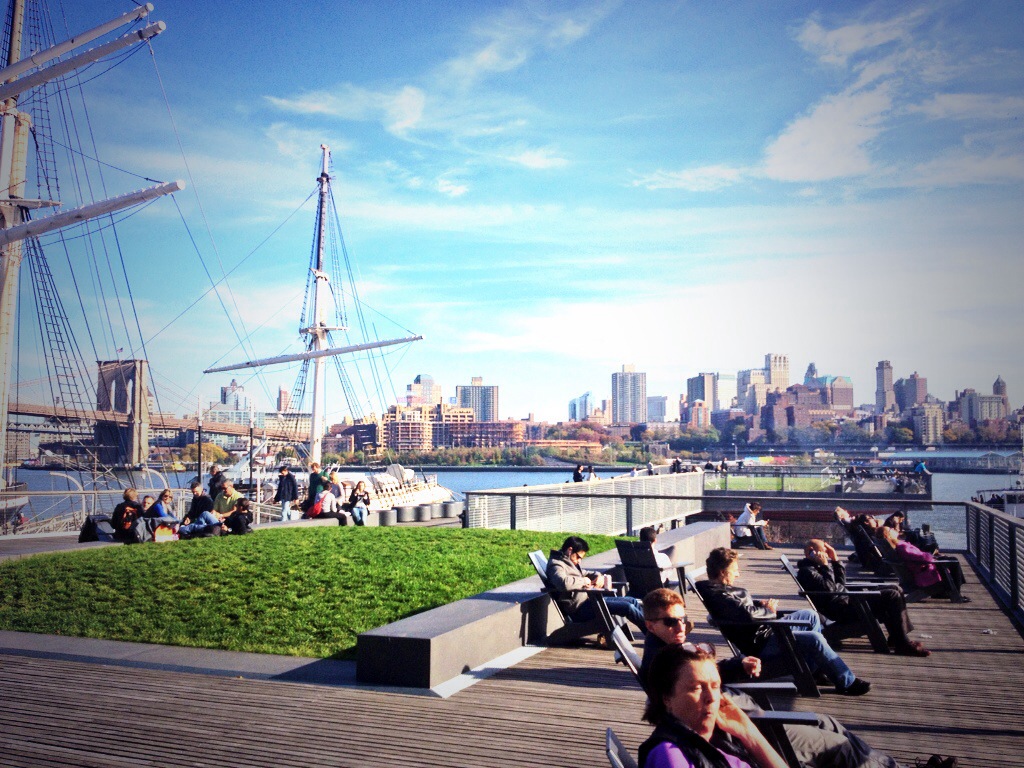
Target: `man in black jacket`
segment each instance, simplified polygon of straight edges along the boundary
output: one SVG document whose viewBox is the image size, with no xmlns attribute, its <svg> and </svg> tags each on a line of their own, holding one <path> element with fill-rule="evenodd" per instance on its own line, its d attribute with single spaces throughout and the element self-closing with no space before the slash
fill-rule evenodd
<svg viewBox="0 0 1024 768">
<path fill-rule="evenodd" d="M 812 602 L 822 615 L 838 623 L 854 623 L 860 620 L 847 589 L 845 568 L 833 547 L 822 539 L 810 539 L 805 546 L 805 558 L 798 563 L 798 580 L 803 589 L 808 592 Z M 925 657 L 931 654 L 921 643 L 910 639 L 908 633 L 910 626 L 904 594 L 899 586 L 880 585 L 872 590 L 881 594 L 865 596 L 873 614 L 887 627 L 890 643 L 898 654 L 903 655 Z"/>
</svg>

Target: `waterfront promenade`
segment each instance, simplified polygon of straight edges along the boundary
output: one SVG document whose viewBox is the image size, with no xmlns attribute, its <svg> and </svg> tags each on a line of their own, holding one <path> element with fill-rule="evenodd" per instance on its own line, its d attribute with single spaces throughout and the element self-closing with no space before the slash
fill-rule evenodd
<svg viewBox="0 0 1024 768">
<path fill-rule="evenodd" d="M 193 671 L 182 671 L 204 652 L 168 648 L 163 663 L 142 663 L 132 644 L 87 645 L 91 642 L 60 637 L 48 650 L 26 651 L 9 634 L 0 636 L 0 764 L 6 766 L 517 766 L 604 766 L 603 732 L 610 725 L 633 750 L 650 730 L 639 720 L 644 698 L 626 669 L 613 663 L 612 653 L 592 648 L 548 649 L 448 697 L 359 688 L 341 673 L 327 684 L 286 682 L 290 674 L 273 670 L 295 665 L 296 660 L 231 654 L 231 665 L 217 670 L 206 655 Z M 1024 685 L 1024 641 L 968 568 L 970 604 L 931 602 L 910 606 L 917 633 L 934 652 L 927 660 L 873 654 L 864 640 L 849 641 L 843 654 L 857 673 L 873 682 L 871 694 L 855 700 L 826 693 L 819 699 L 796 699 L 795 708 L 835 714 L 874 744 L 909 764 L 934 752 L 958 755 L 962 768 L 1024 767 L 1024 728 L 1019 721 Z M 799 606 L 792 581 L 780 570 L 777 553 L 798 554 L 793 548 L 766 552 L 745 552 L 742 582 L 760 595 L 778 594 L 789 608 Z M 716 639 L 691 598 L 700 639 Z"/>
</svg>

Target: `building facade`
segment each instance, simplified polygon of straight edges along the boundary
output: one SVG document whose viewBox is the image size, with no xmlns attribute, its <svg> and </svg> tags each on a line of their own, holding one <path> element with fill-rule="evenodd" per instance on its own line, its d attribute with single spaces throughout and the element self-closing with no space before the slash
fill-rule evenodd
<svg viewBox="0 0 1024 768">
<path fill-rule="evenodd" d="M 701 399 L 713 412 L 719 410 L 718 375 L 714 373 L 702 372 L 693 377 L 687 379 L 687 401 L 691 403 Z"/>
<path fill-rule="evenodd" d="M 878 361 L 876 368 L 876 394 L 875 405 L 877 413 L 888 413 L 894 411 L 896 406 L 895 395 L 893 387 L 893 370 L 891 364 L 888 360 Z"/>
<path fill-rule="evenodd" d="M 642 372 L 636 372 L 634 365 L 623 365 L 621 372 L 612 373 L 612 424 L 621 424 L 646 423 L 647 417 L 646 374 Z"/>
<path fill-rule="evenodd" d="M 569 421 L 583 421 L 587 419 L 591 416 L 591 393 L 587 392 L 582 395 L 569 401 L 568 412 Z"/>
<path fill-rule="evenodd" d="M 460 385 L 456 387 L 456 406 L 464 408 L 471 408 L 477 421 L 498 421 L 498 385 L 482 385 L 482 377 L 472 377 L 470 385 Z"/>
</svg>

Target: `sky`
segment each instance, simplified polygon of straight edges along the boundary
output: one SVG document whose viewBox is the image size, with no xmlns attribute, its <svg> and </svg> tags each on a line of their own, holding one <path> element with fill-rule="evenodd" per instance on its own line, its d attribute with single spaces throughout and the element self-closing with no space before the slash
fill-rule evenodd
<svg viewBox="0 0 1024 768">
<path fill-rule="evenodd" d="M 448 397 L 475 375 L 500 387 L 500 417 L 564 420 L 569 400 L 589 391 L 597 401 L 610 397 L 611 374 L 627 363 L 647 373 L 647 393 L 677 400 L 690 375 L 762 367 L 766 352 L 788 354 L 794 382 L 812 361 L 821 374 L 849 376 L 859 403 L 874 402 L 875 363 L 890 359 L 896 379 L 918 372 L 942 401 L 968 386 L 987 393 L 1000 374 L 1015 408 L 1024 403 L 1024 360 L 1019 352 L 1024 245 L 1024 5 L 1018 2 L 836 3 L 784 2 L 325 2 L 303 5 L 232 0 L 196 6 L 188 0 L 153 0 L 168 29 L 145 50 L 85 87 L 96 154 L 110 165 L 103 173 L 110 194 L 148 185 L 137 177 L 187 180 L 188 189 L 124 218 L 118 239 L 162 409 L 182 413 L 213 399 L 232 374 L 202 375 L 207 366 L 300 350 L 299 319 L 313 233 L 313 201 L 322 142 L 331 146 L 333 190 L 348 250 L 380 337 L 421 333 L 425 339 L 388 353 L 388 405 L 417 374 L 432 375 Z M 82 0 L 59 11 L 74 32 L 133 8 L 120 0 Z M 273 407 L 268 395 L 294 382 L 295 369 L 237 374 L 260 408 Z M 109 299 L 81 281 L 81 313 L 98 312 Z M 328 395 L 328 419 L 339 421 L 344 409 L 334 385 Z M 114 333 L 96 355 L 123 346 Z M 231 269 L 226 288 L 210 284 Z"/>
</svg>

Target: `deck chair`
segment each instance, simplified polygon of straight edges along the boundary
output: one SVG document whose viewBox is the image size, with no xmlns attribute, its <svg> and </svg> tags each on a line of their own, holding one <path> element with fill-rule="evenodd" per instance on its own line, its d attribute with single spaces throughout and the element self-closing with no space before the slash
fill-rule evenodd
<svg viewBox="0 0 1024 768">
<path fill-rule="evenodd" d="M 885 560 L 882 553 L 876 543 L 862 526 L 853 523 L 838 521 L 853 545 L 862 569 L 880 576 L 893 576 L 893 569 Z"/>
<path fill-rule="evenodd" d="M 708 622 L 720 632 L 736 655 L 756 655 L 741 647 L 737 642 L 743 642 L 737 638 L 735 630 L 741 628 L 748 631 L 751 627 L 767 626 L 779 642 L 787 671 L 784 676 L 791 676 L 799 694 L 803 696 L 817 697 L 821 695 L 813 674 L 803 658 L 797 653 L 793 634 L 793 630 L 807 627 L 805 622 L 786 618 L 782 613 L 777 619 L 754 620 L 749 622 L 732 622 L 720 620 L 711 613 L 691 576 L 686 575 L 687 586 L 700 601 L 708 613 Z"/>
<path fill-rule="evenodd" d="M 955 575 L 958 565 L 953 559 L 936 558 L 933 564 L 937 567 L 941 580 L 937 583 L 924 588 L 916 585 L 913 573 L 907 564 L 900 560 L 895 549 L 886 542 L 880 548 L 884 558 L 899 578 L 906 595 L 906 603 L 916 602 L 933 597 L 947 597 L 951 602 L 958 603 L 969 602 L 963 596 Z"/>
<path fill-rule="evenodd" d="M 628 595 L 642 600 L 650 591 L 670 585 L 657 563 L 653 546 L 648 542 L 617 539 L 615 543 L 628 587 Z M 683 589 L 686 564 L 676 566 L 681 594 Z"/>
<path fill-rule="evenodd" d="M 625 747 L 611 728 L 606 729 L 606 753 L 612 768 L 638 768 L 637 762 Z"/>
<path fill-rule="evenodd" d="M 841 640 L 863 636 L 867 636 L 875 653 L 889 654 L 889 650 L 885 635 L 867 600 L 868 596 L 882 594 L 876 590 L 860 588 L 856 583 L 847 586 L 847 592 L 850 598 L 851 607 L 857 612 L 858 621 L 838 623 L 828 620 L 818 611 L 822 619 L 825 638 Z M 797 571 L 786 555 L 779 555 L 784 569 L 792 578 L 797 586 L 799 594 L 805 598 L 812 609 L 818 610 L 813 597 L 832 595 L 827 592 L 813 592 L 804 590 L 799 581 Z"/>
<path fill-rule="evenodd" d="M 562 627 L 549 634 L 547 640 L 548 644 L 574 644 L 586 637 L 596 635 L 607 635 L 609 625 L 617 625 L 625 620 L 611 616 L 604 601 L 605 590 L 577 590 L 585 591 L 589 599 L 595 601 L 595 617 L 583 622 L 574 621 L 564 613 L 558 601 L 552 597 L 551 601 L 563 623 Z M 540 550 L 529 552 L 528 557 L 541 580 L 544 592 L 551 593 L 547 577 L 547 568 L 548 560 Z"/>
</svg>

